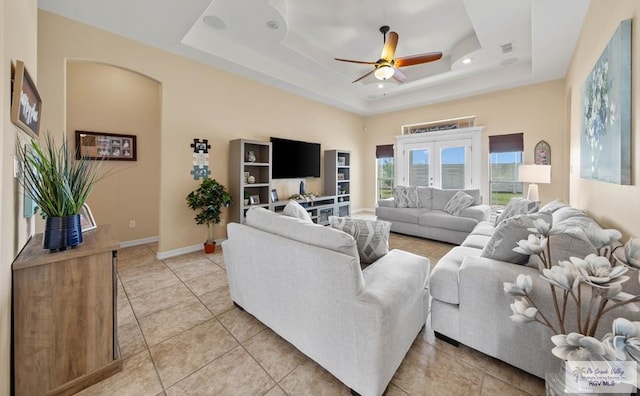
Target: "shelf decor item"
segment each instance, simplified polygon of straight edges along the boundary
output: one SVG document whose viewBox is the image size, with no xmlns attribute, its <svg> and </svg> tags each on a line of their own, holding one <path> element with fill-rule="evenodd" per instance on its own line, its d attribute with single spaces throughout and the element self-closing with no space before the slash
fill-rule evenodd
<svg viewBox="0 0 640 396">
<path fill-rule="evenodd" d="M 257 159 L 254 151 L 250 150 L 249 150 L 246 155 L 246 161 L 251 163 L 256 162 Z"/>
<path fill-rule="evenodd" d="M 107 175 L 101 168 L 102 162 L 90 161 L 86 156 L 76 160 L 74 154 L 69 147 L 65 136 L 61 145 L 57 146 L 51 134 L 47 133 L 45 137 L 45 142 L 42 147 L 38 141 L 32 140 L 29 145 L 16 147 L 16 154 L 24 168 L 22 177 L 20 181 L 28 195 L 32 198 L 41 214 L 46 221 L 43 241 L 43 247 L 52 251 L 65 250 L 69 247 L 74 247 L 82 243 L 82 234 L 80 213 L 86 200 L 97 182 Z"/>
<path fill-rule="evenodd" d="M 223 207 L 228 207 L 232 204 L 232 199 L 226 188 L 214 179 L 207 178 L 203 180 L 198 188 L 187 195 L 186 199 L 188 207 L 193 210 L 200 211 L 194 219 L 198 225 L 206 224 L 208 229 L 208 237 L 204 244 L 205 253 L 211 253 L 215 252 L 214 230 L 213 226 L 221 221 L 220 215 Z"/>
<path fill-rule="evenodd" d="M 36 139 L 39 135 L 39 129 L 40 125 L 42 101 L 35 85 L 23 62 L 17 60 L 15 69 L 14 78 L 13 92 L 10 117 L 11 121 L 20 128 Z"/>
</svg>

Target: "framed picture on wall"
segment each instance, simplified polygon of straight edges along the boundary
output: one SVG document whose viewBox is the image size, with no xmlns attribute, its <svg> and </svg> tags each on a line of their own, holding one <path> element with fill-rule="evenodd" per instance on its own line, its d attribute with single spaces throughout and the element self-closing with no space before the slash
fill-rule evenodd
<svg viewBox="0 0 640 396">
<path fill-rule="evenodd" d="M 41 117 L 41 113 L 42 101 L 35 84 L 27 70 L 23 61 L 17 60 L 13 78 L 13 88 L 10 118 L 13 123 L 33 137 L 38 139 Z"/>
<path fill-rule="evenodd" d="M 76 159 L 85 158 L 100 160 L 110 160 L 133 161 L 137 160 L 137 140 L 135 135 L 130 135 L 109 133 L 81 131 L 76 131 Z"/>
</svg>

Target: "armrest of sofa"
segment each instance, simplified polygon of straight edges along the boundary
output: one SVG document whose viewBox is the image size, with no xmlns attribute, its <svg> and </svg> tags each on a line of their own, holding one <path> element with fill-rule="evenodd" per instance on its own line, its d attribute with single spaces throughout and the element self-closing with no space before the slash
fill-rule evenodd
<svg viewBox="0 0 640 396">
<path fill-rule="evenodd" d="M 490 205 L 482 204 L 478 205 L 474 205 L 464 209 L 461 211 L 459 216 L 464 217 L 473 218 L 480 222 L 489 220 L 491 215 L 491 209 Z"/>
<path fill-rule="evenodd" d="M 378 207 L 391 207 L 391 208 L 395 207 L 395 205 L 394 198 L 392 197 L 390 198 L 382 199 L 378 200 Z"/>
</svg>

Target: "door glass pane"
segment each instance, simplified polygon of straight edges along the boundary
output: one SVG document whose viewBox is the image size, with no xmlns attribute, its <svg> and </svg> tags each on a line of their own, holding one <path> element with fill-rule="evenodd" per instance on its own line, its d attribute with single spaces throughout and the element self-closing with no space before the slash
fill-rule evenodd
<svg viewBox="0 0 640 396">
<path fill-rule="evenodd" d="M 465 146 L 461 147 L 446 147 L 441 150 L 441 189 L 464 189 L 466 180 L 465 171 L 466 156 L 465 155 Z"/>
<path fill-rule="evenodd" d="M 428 149 L 415 149 L 409 151 L 409 185 L 414 186 L 429 186 L 430 172 L 429 168 L 430 160 L 430 154 Z"/>
</svg>

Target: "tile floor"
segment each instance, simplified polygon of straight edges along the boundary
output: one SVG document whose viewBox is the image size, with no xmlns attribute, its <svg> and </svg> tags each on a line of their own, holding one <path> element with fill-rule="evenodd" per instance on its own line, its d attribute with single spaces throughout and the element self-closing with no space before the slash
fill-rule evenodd
<svg viewBox="0 0 640 396">
<path fill-rule="evenodd" d="M 349 390 L 328 373 L 250 315 L 235 308 L 230 300 L 223 256 L 218 250 L 213 254 L 194 253 L 164 260 L 155 260 L 157 244 L 120 249 L 118 267 L 118 338 L 123 361 L 123 371 L 81 392 L 82 395 L 329 395 L 349 395 Z M 544 395 L 544 381 L 464 346 L 454 347 L 435 338 L 428 328 L 420 333 L 389 385 L 387 395 Z M 434 265 L 453 245 L 393 234 L 390 238 L 390 247 L 403 249 L 429 257 Z"/>
</svg>

